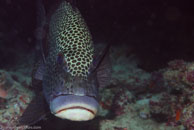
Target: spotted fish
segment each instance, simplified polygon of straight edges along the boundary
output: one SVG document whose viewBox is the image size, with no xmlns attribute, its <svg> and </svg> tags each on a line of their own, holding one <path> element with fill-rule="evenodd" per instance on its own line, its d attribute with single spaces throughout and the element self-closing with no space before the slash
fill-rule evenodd
<svg viewBox="0 0 194 130">
<path fill-rule="evenodd" d="M 20 124 L 32 124 L 42 119 L 49 113 L 51 113 L 60 118 L 75 121 L 85 121 L 93 119 L 95 117 L 98 110 L 98 88 L 106 86 L 110 78 L 110 74 L 111 70 L 110 64 L 108 56 L 108 50 L 109 46 L 105 47 L 102 51 L 97 51 L 93 44 L 92 37 L 88 28 L 85 22 L 78 9 L 66 1 L 62 1 L 53 12 L 45 23 L 40 25 L 44 28 L 47 26 L 46 36 L 40 42 L 47 42 L 47 47 L 43 49 L 43 57 L 35 68 L 33 72 L 33 78 L 32 82 L 39 81 L 42 90 L 40 89 L 36 92 L 36 96 L 29 105 L 25 111 L 20 119 Z M 33 84 L 34 87 L 37 88 L 37 82 L 35 85 Z"/>
</svg>

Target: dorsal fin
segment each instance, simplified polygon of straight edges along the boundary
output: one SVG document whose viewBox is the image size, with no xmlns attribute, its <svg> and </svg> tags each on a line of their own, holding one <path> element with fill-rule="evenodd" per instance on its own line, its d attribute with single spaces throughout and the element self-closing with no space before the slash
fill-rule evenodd
<svg viewBox="0 0 194 130">
<path fill-rule="evenodd" d="M 65 0 L 70 3 L 73 8 L 76 7 L 77 7 L 77 3 L 76 0 Z"/>
<path fill-rule="evenodd" d="M 46 51 L 45 51 L 43 43 L 45 42 L 46 36 L 46 32 L 45 28 L 46 24 L 46 14 L 44 6 L 42 0 L 36 0 L 37 13 L 36 28 L 36 43 L 39 48 L 40 53 L 42 57 L 44 63 L 46 62 L 45 57 L 45 55 Z"/>
</svg>

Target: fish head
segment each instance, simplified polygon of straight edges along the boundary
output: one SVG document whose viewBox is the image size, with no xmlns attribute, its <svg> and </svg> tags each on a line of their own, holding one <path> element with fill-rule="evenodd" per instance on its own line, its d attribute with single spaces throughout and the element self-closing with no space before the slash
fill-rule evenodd
<svg viewBox="0 0 194 130">
<path fill-rule="evenodd" d="M 79 75 L 73 76 L 68 70 L 67 64 L 64 64 L 63 59 L 60 55 L 57 59 L 57 64 L 52 68 L 48 70 L 51 74 L 52 75 L 46 76 L 51 78 L 43 79 L 43 89 L 46 97 L 49 104 L 51 113 L 60 118 L 75 121 L 85 121 L 90 120 L 94 118 L 97 112 L 99 104 L 98 103 L 98 83 L 96 73 L 89 74 L 87 75 L 89 76 L 85 77 Z M 44 81 L 48 81 L 45 84 Z"/>
</svg>

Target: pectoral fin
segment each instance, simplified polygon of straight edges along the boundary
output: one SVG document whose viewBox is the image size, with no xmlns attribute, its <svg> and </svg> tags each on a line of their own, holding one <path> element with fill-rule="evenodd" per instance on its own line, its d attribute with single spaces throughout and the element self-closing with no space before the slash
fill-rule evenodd
<svg viewBox="0 0 194 130">
<path fill-rule="evenodd" d="M 103 87 L 107 86 L 111 78 L 111 74 L 112 70 L 109 54 L 109 52 L 110 44 L 108 44 L 101 52 L 97 50 L 95 54 L 97 56 L 94 59 L 93 65 L 92 68 L 91 74 L 93 73 L 97 73 L 97 78 L 99 85 L 99 87 L 103 88 Z"/>
<path fill-rule="evenodd" d="M 106 56 L 105 56 L 97 70 L 97 79 L 99 83 L 99 87 L 103 88 L 107 86 L 110 82 L 112 69 L 110 60 L 109 55 L 109 53 L 107 53 Z"/>
<path fill-rule="evenodd" d="M 43 78 L 44 68 L 45 70 L 44 66 L 45 66 L 42 60 L 39 60 L 34 66 L 34 68 L 32 74 L 32 78 L 36 80 L 42 80 Z"/>
<path fill-rule="evenodd" d="M 50 113 L 48 108 L 49 108 L 42 94 L 40 94 L 36 96 L 31 102 L 28 106 L 26 110 L 25 110 L 23 114 L 20 118 L 19 121 L 19 125 L 30 125 L 34 124 L 43 119 Z"/>
<path fill-rule="evenodd" d="M 35 63 L 32 73 L 32 85 L 31 86 L 34 91 L 38 93 L 42 91 L 42 81 L 45 68 L 44 65 L 45 67 L 45 65 L 42 60 L 39 60 L 39 61 Z"/>
</svg>

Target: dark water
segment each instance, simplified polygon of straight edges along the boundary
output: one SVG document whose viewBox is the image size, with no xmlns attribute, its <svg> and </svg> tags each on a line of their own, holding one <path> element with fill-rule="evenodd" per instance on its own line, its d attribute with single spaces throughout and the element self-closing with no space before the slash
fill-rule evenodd
<svg viewBox="0 0 194 130">
<path fill-rule="evenodd" d="M 92 33 L 95 42 L 110 42 L 113 44 L 127 44 L 132 52 L 135 52 L 142 61 L 141 67 L 150 71 L 165 66 L 166 62 L 173 59 L 183 59 L 192 61 L 194 56 L 193 46 L 194 40 L 194 12 L 192 4 L 189 0 L 184 1 L 166 0 L 124 0 L 117 1 L 105 0 L 89 0 L 79 1 L 77 0 L 77 5 L 85 19 Z M 36 28 L 36 12 L 35 1 L 17 0 L 19 1 L 3 0 L 0 3 L 0 37 L 1 41 L 0 54 L 1 69 L 13 65 L 17 60 L 17 53 L 32 53 L 35 48 L 34 36 L 34 32 Z M 55 1 L 49 0 L 44 0 L 47 9 L 53 5 Z"/>
<path fill-rule="evenodd" d="M 128 55 L 132 54 L 136 54 L 141 61 L 139 67 L 140 67 L 147 71 L 153 71 L 165 67 L 168 61 L 175 59 L 183 59 L 187 61 L 194 61 L 194 10 L 193 5 L 190 1 L 162 0 L 120 0 L 116 1 L 110 0 L 77 0 L 76 3 L 87 23 L 93 36 L 94 42 L 100 42 L 107 43 L 109 42 L 114 45 L 126 44 L 129 49 Z M 35 1 L 23 0 L 19 0 L 15 1 L 11 0 L 1 0 L 0 3 L 0 68 L 2 69 L 6 68 L 8 69 L 14 66 L 22 55 L 34 53 L 36 49 L 35 37 L 36 21 L 36 10 Z M 47 121 L 42 121 L 35 125 L 40 125 L 46 129 L 59 129 L 63 127 L 67 129 L 92 128 L 98 129 L 98 123 L 95 128 L 93 122 L 75 123 L 68 121 L 63 121 L 52 117 Z M 50 0 L 44 0 L 47 10 L 55 1 Z"/>
</svg>

